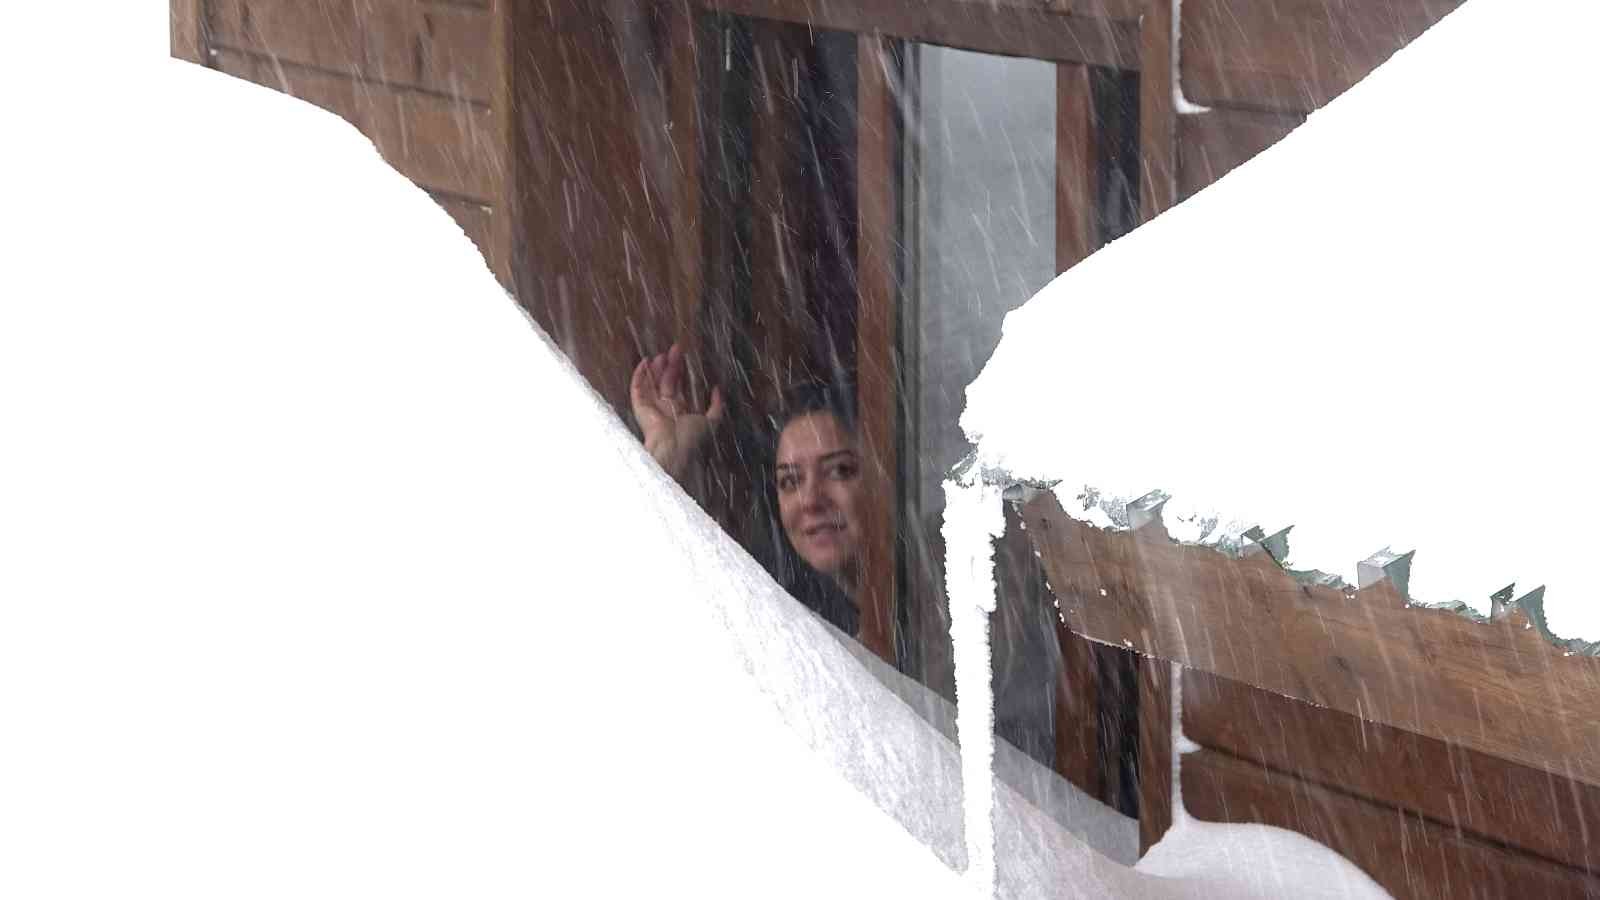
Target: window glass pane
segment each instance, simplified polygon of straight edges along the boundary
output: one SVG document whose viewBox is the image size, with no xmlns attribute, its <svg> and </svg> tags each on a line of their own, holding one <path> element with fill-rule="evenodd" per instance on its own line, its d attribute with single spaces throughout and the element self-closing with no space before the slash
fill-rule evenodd
<svg viewBox="0 0 1600 900">
<path fill-rule="evenodd" d="M 1054 64 L 923 45 L 907 55 L 908 113 L 903 224 L 908 254 L 902 332 L 908 376 L 904 526 L 907 530 L 907 577 L 903 599 L 909 638 L 908 668 L 931 687 L 949 696 L 953 691 L 953 670 L 936 532 L 943 508 L 942 481 L 970 447 L 958 426 L 965 388 L 997 345 L 1004 315 L 1027 300 L 1055 275 L 1056 68 Z M 1053 614 L 1028 559 L 1001 560 L 1001 610 L 993 620 L 997 732 L 1047 765 L 1055 755 L 1052 726 L 1056 651 Z M 1003 546 L 1001 556 L 1017 555 Z"/>
<path fill-rule="evenodd" d="M 941 481 L 969 448 L 956 423 L 964 401 L 963 390 L 998 343 L 1003 315 L 1025 301 L 1055 275 L 1055 153 L 1056 76 L 1054 64 L 922 45 L 914 76 L 919 87 L 915 142 L 918 156 L 912 226 L 916 235 L 910 284 L 915 333 L 916 408 L 914 414 L 917 506 L 924 517 L 942 511 Z"/>
</svg>

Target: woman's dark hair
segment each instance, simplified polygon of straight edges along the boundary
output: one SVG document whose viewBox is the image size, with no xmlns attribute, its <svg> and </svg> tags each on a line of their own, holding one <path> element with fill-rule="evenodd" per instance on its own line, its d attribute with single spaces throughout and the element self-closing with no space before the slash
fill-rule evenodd
<svg viewBox="0 0 1600 900">
<path fill-rule="evenodd" d="M 831 381 L 816 379 L 796 383 L 784 390 L 778 411 L 771 417 L 772 431 L 772 448 L 775 459 L 777 441 L 783 430 L 794 419 L 804 415 L 820 412 L 831 412 L 851 435 L 857 434 L 856 422 L 857 418 L 854 384 L 846 379 Z"/>
<path fill-rule="evenodd" d="M 829 381 L 817 379 L 795 383 L 784 391 L 779 409 L 770 418 L 769 454 L 766 463 L 766 487 L 764 495 L 768 504 L 777 561 L 775 577 L 800 601 L 845 633 L 855 636 L 859 627 L 859 610 L 832 579 L 817 572 L 802 560 L 789 541 L 779 520 L 775 481 L 773 475 L 778 443 L 784 429 L 795 419 L 808 414 L 826 412 L 834 415 L 847 432 L 853 435 L 857 433 L 854 385 L 847 379 Z"/>
</svg>

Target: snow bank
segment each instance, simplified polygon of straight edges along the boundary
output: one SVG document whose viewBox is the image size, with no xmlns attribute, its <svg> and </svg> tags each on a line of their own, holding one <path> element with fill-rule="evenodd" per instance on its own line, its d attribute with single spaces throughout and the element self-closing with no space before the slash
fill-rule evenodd
<svg viewBox="0 0 1600 900">
<path fill-rule="evenodd" d="M 119 63 L 114 77 L 23 110 L 39 133 L 5 214 L 29 229 L 11 243 L 0 322 L 0 497 L 0 722 L 0 896 L 645 896 L 965 896 L 959 758 L 955 745 L 878 680 L 685 497 L 498 287 L 459 228 L 343 122 L 277 94 L 179 63 Z M 994 785 L 995 876 L 1001 897 L 1214 897 L 1216 882 L 1154 877 L 1121 866 L 1093 848 L 1126 831 L 1120 816 L 1067 829 L 1003 782 Z"/>
<path fill-rule="evenodd" d="M 997 352 L 970 388 L 962 424 L 989 469 L 1036 479 L 1059 479 L 1064 506 L 1082 512 L 1084 488 L 1130 499 L 1157 488 L 1172 494 L 1167 520 L 1219 518 L 1219 528 L 1293 526 L 1290 563 L 1356 578 L 1356 564 L 1382 548 L 1417 551 L 1410 593 L 1424 603 L 1459 601 L 1487 611 L 1489 595 L 1515 581 L 1519 594 L 1546 584 L 1549 625 L 1562 637 L 1600 638 L 1600 607 L 1590 602 L 1589 520 L 1600 496 L 1591 468 L 1587 392 L 1599 380 L 1589 242 L 1600 192 L 1593 177 L 1594 124 L 1570 113 L 1589 99 L 1589 38 L 1600 30 L 1600 4 L 1471 0 L 1258 159 L 1058 278 L 1007 320 Z"/>
<path fill-rule="evenodd" d="M 809 654 L 796 620 L 770 614 L 783 598 L 656 470 L 633 440 L 498 287 L 459 228 L 345 124 L 288 98 L 180 63 L 130 69 L 102 97 L 142 126 L 106 155 L 87 124 L 53 133 L 63 160 L 7 210 L 35 228 L 14 253 L 0 333 L 0 418 L 7 422 L 0 522 L 0 714 L 9 737 L 0 744 L 0 895 L 642 896 L 669 884 L 708 896 L 951 895 L 960 882 L 946 865 L 842 777 L 791 711 L 805 696 L 751 676 L 756 666 L 787 666 L 782 677 L 838 702 L 845 652 Z M 887 739 L 864 748 L 860 767 L 889 768 Z"/>
</svg>

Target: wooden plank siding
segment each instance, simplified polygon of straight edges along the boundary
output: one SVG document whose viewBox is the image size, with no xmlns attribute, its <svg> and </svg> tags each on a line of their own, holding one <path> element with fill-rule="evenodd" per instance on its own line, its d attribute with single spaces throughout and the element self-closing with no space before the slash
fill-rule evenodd
<svg viewBox="0 0 1600 900">
<path fill-rule="evenodd" d="M 1172 85 L 1174 74 L 1172 51 L 1173 9 L 1168 0 L 1150 0 L 1140 21 L 1141 53 L 1139 139 L 1141 162 L 1141 221 L 1148 221 L 1173 206 L 1178 201 L 1177 113 Z"/>
<path fill-rule="evenodd" d="M 448 211 L 505 281 L 509 236 L 496 222 L 502 192 L 501 134 L 491 105 L 498 57 L 493 53 L 491 11 L 486 3 L 403 0 L 376 4 L 350 0 L 172 0 L 173 54 L 199 61 L 230 74 L 300 98 L 341 116 L 370 138 L 386 161 L 425 190 Z"/>
<path fill-rule="evenodd" d="M 1600 694 L 1600 660 L 1566 655 L 1531 629 L 1519 611 L 1483 624 L 1445 611 L 1406 607 L 1387 580 L 1358 591 L 1301 585 L 1262 552 L 1233 558 L 1211 549 L 1173 544 L 1158 523 L 1132 532 L 1094 528 L 1066 517 L 1052 494 L 1026 506 L 1027 532 L 1040 553 L 1068 627 L 1095 640 L 1141 652 L 1140 841 L 1146 848 L 1162 829 L 1170 782 L 1170 719 L 1157 670 L 1181 662 L 1183 734 L 1204 749 L 1183 755 L 1181 773 L 1185 810 L 1202 820 L 1272 824 L 1308 835 L 1352 860 L 1397 897 L 1600 897 L 1600 856 L 1592 837 L 1600 822 L 1600 724 L 1592 714 Z"/>
<path fill-rule="evenodd" d="M 1445 824 L 1332 789 L 1212 749 L 1183 755 L 1181 775 L 1185 810 L 1201 820 L 1264 824 L 1293 830 L 1334 848 L 1400 900 L 1495 900 L 1512 897 L 1563 898 L 1600 898 L 1600 881 L 1581 871 L 1480 839 Z"/>
<path fill-rule="evenodd" d="M 1179 115 L 1177 119 L 1178 197 L 1180 201 L 1191 196 L 1278 141 L 1304 121 L 1304 115 L 1215 107 L 1204 113 Z"/>
<path fill-rule="evenodd" d="M 1172 825 L 1174 740 L 1172 711 L 1175 680 L 1172 663 L 1160 658 L 1140 656 L 1137 660 L 1138 705 L 1139 711 L 1138 746 L 1139 780 L 1138 813 L 1141 855 L 1162 838 Z"/>
<path fill-rule="evenodd" d="M 1305 113 L 1326 104 L 1460 4 L 1461 0 L 1185 0 L 1182 7 L 1181 64 L 1184 94 L 1195 103 Z"/>
<path fill-rule="evenodd" d="M 489 107 L 356 79 L 248 53 L 219 48 L 212 51 L 215 66 L 226 73 L 287 93 L 342 116 L 370 138 L 389 164 L 422 187 L 491 205 L 498 194 L 495 133 Z"/>
<path fill-rule="evenodd" d="M 489 9 L 434 2 L 370 2 L 366 0 L 208 0 L 211 42 L 216 47 L 266 56 L 391 87 L 405 87 L 488 105 L 492 91 Z"/>
<path fill-rule="evenodd" d="M 1357 592 L 1296 582 L 1264 553 L 1237 560 L 1210 548 L 1173 544 L 1164 537 L 1099 529 L 1070 519 L 1052 493 L 1045 493 L 1026 507 L 1027 529 L 1042 557 L 1068 626 L 1079 633 L 1407 731 L 1447 741 L 1558 776 L 1600 787 L 1600 720 L 1593 715 L 1600 692 L 1600 659 L 1565 655 L 1544 640 L 1519 612 L 1501 620 L 1478 624 L 1448 611 L 1407 607 L 1387 579 Z"/>
<path fill-rule="evenodd" d="M 1600 877 L 1600 848 L 1594 845 L 1593 833 L 1600 830 L 1600 789 L 1503 760 L 1453 743 L 1397 729 L 1251 687 L 1239 682 L 1191 669 L 1183 672 L 1183 734 L 1197 743 L 1328 789 L 1414 814 L 1416 818 L 1493 843 L 1512 847 Z"/>
<path fill-rule="evenodd" d="M 204 0 L 171 0 L 169 12 L 170 53 L 173 57 L 204 65 L 209 56 Z"/>
<path fill-rule="evenodd" d="M 1184 0 L 1179 43 L 1179 70 L 1184 98 L 1209 109 L 1176 116 L 1176 200 L 1186 199 L 1278 140 L 1304 121 L 1305 115 L 1329 102 L 1460 4 L 1461 0 Z M 1158 172 L 1161 146 L 1151 160 Z"/>
</svg>

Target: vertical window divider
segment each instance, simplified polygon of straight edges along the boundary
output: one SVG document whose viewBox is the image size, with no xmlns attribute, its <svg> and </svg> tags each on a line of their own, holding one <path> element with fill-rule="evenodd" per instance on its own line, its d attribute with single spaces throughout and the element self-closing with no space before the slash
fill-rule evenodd
<svg viewBox="0 0 1600 900">
<path fill-rule="evenodd" d="M 858 35 L 858 297 L 857 367 L 860 436 L 867 465 L 873 469 L 864 496 L 862 582 L 858 597 L 861 616 L 860 641 L 891 664 L 897 663 L 896 606 L 899 558 L 896 542 L 899 512 L 895 487 L 899 470 L 900 431 L 898 391 L 901 380 L 897 327 L 901 258 L 898 236 L 900 127 L 897 96 L 898 55 L 895 41 L 877 33 L 862 33 Z"/>
</svg>

